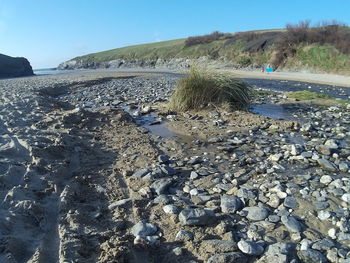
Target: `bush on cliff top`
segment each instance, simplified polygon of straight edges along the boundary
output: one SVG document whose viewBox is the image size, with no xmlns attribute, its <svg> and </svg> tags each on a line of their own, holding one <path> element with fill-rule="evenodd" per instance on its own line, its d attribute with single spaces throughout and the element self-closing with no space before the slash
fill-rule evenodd
<svg viewBox="0 0 350 263">
<path fill-rule="evenodd" d="M 223 104 L 229 104 L 232 109 L 247 109 L 251 99 L 251 89 L 248 84 L 240 80 L 204 69 L 199 69 L 196 67 L 192 67 L 188 73 L 178 82 L 177 87 L 170 99 L 169 106 L 170 109 L 176 111 L 182 111 L 194 109 L 195 110 L 210 105 L 219 106 Z"/>
</svg>

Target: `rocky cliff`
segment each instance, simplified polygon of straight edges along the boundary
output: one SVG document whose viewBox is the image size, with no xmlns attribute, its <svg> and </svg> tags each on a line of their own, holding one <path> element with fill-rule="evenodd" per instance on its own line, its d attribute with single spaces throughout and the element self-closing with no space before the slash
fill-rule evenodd
<svg viewBox="0 0 350 263">
<path fill-rule="evenodd" d="M 9 78 L 14 77 L 29 76 L 34 75 L 32 68 L 29 62 L 26 58 L 20 57 L 11 57 L 6 55 L 0 54 L 0 78 Z"/>
<path fill-rule="evenodd" d="M 204 56 L 196 59 L 181 58 L 163 59 L 146 60 L 130 59 L 116 59 L 108 61 L 100 62 L 88 61 L 81 59 L 73 59 L 62 63 L 56 68 L 61 70 L 82 69 L 99 69 L 106 68 L 110 69 L 129 68 L 143 68 L 164 69 L 179 70 L 189 68 L 193 64 L 199 64 L 197 65 L 205 64 L 214 68 L 221 68 L 230 67 L 239 68 L 239 65 L 226 60 L 223 58 L 214 60 Z"/>
</svg>

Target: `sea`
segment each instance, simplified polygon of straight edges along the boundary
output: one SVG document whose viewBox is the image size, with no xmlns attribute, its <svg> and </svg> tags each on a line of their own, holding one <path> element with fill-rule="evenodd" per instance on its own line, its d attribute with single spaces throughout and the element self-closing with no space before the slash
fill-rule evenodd
<svg viewBox="0 0 350 263">
<path fill-rule="evenodd" d="M 34 74 L 39 76 L 42 75 L 54 75 L 65 74 L 74 73 L 82 71 L 83 70 L 60 70 L 53 68 L 44 68 L 42 69 L 35 69 L 33 70 Z"/>
</svg>

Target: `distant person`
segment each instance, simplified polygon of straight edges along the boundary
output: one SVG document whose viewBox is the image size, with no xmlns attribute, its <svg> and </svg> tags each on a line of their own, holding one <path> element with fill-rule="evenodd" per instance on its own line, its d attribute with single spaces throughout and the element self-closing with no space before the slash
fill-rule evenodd
<svg viewBox="0 0 350 263">
<path fill-rule="evenodd" d="M 261 72 L 264 73 L 265 71 L 265 66 L 263 64 L 261 67 Z"/>
</svg>

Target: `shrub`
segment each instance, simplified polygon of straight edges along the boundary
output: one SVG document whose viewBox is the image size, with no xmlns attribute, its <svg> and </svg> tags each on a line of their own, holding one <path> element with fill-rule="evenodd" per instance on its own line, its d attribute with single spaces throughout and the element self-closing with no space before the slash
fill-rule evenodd
<svg viewBox="0 0 350 263">
<path fill-rule="evenodd" d="M 273 63 L 275 67 L 282 65 L 288 57 L 293 57 L 296 53 L 297 47 L 301 44 L 305 44 L 309 45 L 311 44 L 330 45 L 334 47 L 339 51 L 344 54 L 350 54 L 350 31 L 348 27 L 344 24 L 337 21 L 328 22 L 324 21 L 324 22 L 318 24 L 317 27 L 310 27 L 310 21 L 306 20 L 294 25 L 292 24 L 287 24 L 286 27 L 287 31 L 276 45 L 277 53 Z"/>
<path fill-rule="evenodd" d="M 249 105 L 251 97 L 251 87 L 246 83 L 240 80 L 218 73 L 209 71 L 205 69 L 199 69 L 196 67 L 192 67 L 185 77 L 178 81 L 176 89 L 170 99 L 169 106 L 170 109 L 176 111 L 183 111 L 193 109 L 199 109 L 210 105 L 219 106 L 223 104 L 229 104 L 232 109 L 247 109 Z"/>
<path fill-rule="evenodd" d="M 225 34 L 218 31 L 214 31 L 213 33 L 205 35 L 199 36 L 188 37 L 185 41 L 185 46 L 187 47 L 200 44 L 208 43 L 218 40 L 224 36 L 225 36 Z"/>
</svg>

